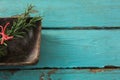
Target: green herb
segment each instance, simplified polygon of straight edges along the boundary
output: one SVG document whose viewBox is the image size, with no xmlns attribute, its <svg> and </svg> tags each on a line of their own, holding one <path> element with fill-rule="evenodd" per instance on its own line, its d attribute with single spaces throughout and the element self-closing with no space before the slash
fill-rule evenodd
<svg viewBox="0 0 120 80">
<path fill-rule="evenodd" d="M 26 22 L 28 18 L 29 16 L 30 18 L 30 14 L 34 12 L 36 10 L 33 10 L 33 7 L 35 6 L 30 5 L 25 11 L 24 13 L 19 16 L 17 21 L 13 23 L 12 29 L 10 30 L 9 30 L 8 34 L 10 35 L 14 35 L 12 36 L 17 37 L 22 36 L 26 33 L 22 31 L 24 30 L 28 31 L 32 28 L 30 27 L 35 27 L 36 20 L 37 21 L 38 21 L 42 19 L 40 16 L 31 18 L 32 19 L 28 22 L 30 23 L 26 23 Z"/>
<path fill-rule="evenodd" d="M 27 22 L 28 18 L 30 18 L 30 14 L 34 13 L 35 12 L 37 11 L 33 9 L 35 7 L 31 5 L 29 5 L 27 9 L 26 8 L 25 12 L 20 15 L 17 16 L 17 20 L 15 22 L 14 21 L 12 26 L 11 29 L 7 29 L 6 33 L 8 34 L 6 35 L 11 35 L 15 37 L 13 38 L 23 38 L 25 36 L 26 32 L 31 30 L 32 27 L 36 27 L 35 26 L 36 21 L 38 21 L 42 19 L 40 16 L 34 17 L 31 18 L 29 22 Z M 6 54 L 7 52 L 7 41 L 2 45 L 0 45 L 0 56 L 2 56 Z M 1 41 L 1 37 L 0 39 Z"/>
</svg>

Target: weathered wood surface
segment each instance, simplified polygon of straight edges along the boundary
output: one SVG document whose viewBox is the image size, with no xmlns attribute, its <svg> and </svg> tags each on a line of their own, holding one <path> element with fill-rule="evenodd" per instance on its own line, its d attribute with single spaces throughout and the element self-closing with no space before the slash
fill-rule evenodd
<svg viewBox="0 0 120 80">
<path fill-rule="evenodd" d="M 120 45 L 119 43 L 120 39 L 120 30 L 42 30 L 42 35 L 40 55 L 38 64 L 37 64 L 33 66 L 24 66 L 20 68 L 36 68 L 53 67 L 61 68 L 71 67 L 69 68 L 76 67 L 102 67 L 110 65 L 116 66 L 120 66 Z M 0 69 L 5 68 L 7 67 L 0 67 Z M 13 68 L 15 67 L 10 67 Z"/>
<path fill-rule="evenodd" d="M 120 80 L 120 72 L 119 68 L 118 70 L 113 70 L 107 69 L 109 70 L 97 69 L 88 69 L 84 70 L 66 69 L 60 70 L 62 69 L 51 69 L 47 70 L 19 70 L 21 71 L 17 70 L 19 71 L 11 70 L 1 71 L 0 74 L 0 80 Z"/>
<path fill-rule="evenodd" d="M 20 68 L 23 70 L 1 70 L 0 73 L 0 80 L 119 80 L 120 78 L 120 71 L 119 69 L 113 70 L 107 69 L 109 70 L 103 69 L 71 69 L 74 67 L 93 67 L 116 66 L 120 66 L 120 48 L 120 43 L 119 45 L 120 37 L 120 30 L 114 30 L 110 29 L 112 30 L 43 30 L 42 33 L 42 39 L 40 53 L 40 58 L 38 64 L 31 66 L 14 66 L 16 67 L 11 66 L 7 67 L 8 66 L 0 66 L 0 69 L 11 69 Z M 118 27 L 119 29 L 120 23 L 120 18 L 119 14 L 120 10 L 119 5 L 120 7 L 120 0 L 0 0 L 0 17 L 8 17 L 21 13 L 26 6 L 26 5 L 31 4 L 35 5 L 37 10 L 39 11 L 38 15 L 42 15 L 43 17 L 43 22 L 42 24 L 44 28 L 62 28 L 83 27 L 92 27 L 94 26 L 102 28 L 103 27 Z M 41 68 L 45 68 L 45 67 L 50 68 L 54 69 L 40 69 Z M 53 68 L 57 68 L 59 69 L 55 69 Z"/>
<path fill-rule="evenodd" d="M 32 4 L 36 6 L 36 8 L 39 12 L 38 16 L 39 15 L 41 14 L 43 17 L 43 27 L 81 27 L 87 27 L 96 26 L 101 27 L 105 26 L 108 27 L 113 26 L 111 27 L 120 26 L 120 18 L 119 14 L 120 10 L 120 0 L 19 0 L 0 0 L 0 16 L 2 17 L 6 17 L 18 14 L 20 14 L 26 6 L 27 5 L 32 3 Z"/>
</svg>

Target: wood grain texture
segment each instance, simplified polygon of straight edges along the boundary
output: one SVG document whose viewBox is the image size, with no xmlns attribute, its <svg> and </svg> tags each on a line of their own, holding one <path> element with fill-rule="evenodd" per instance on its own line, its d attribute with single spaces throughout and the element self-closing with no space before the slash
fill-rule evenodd
<svg viewBox="0 0 120 80">
<path fill-rule="evenodd" d="M 19 0 L 0 0 L 0 16 L 2 17 L 6 17 L 18 14 L 20 14 L 23 10 L 28 4 L 32 4 L 36 6 L 36 8 L 39 12 L 38 15 L 42 15 L 43 17 L 43 27 L 78 27 L 82 26 L 83 27 L 87 27 L 96 26 L 101 27 L 105 26 L 108 27 L 113 26 L 111 27 L 120 26 L 120 15 L 119 17 L 120 9 L 120 0 Z"/>
<path fill-rule="evenodd" d="M 102 67 L 110 65 L 116 66 L 120 66 L 120 45 L 119 43 L 120 39 L 120 30 L 42 30 L 42 38 L 40 54 L 39 60 L 38 64 L 37 64 L 33 66 L 25 66 L 21 67 L 19 66 L 21 68 L 37 68 L 52 67 L 63 68 L 70 67 L 68 68 L 75 67 Z M 7 68 L 5 67 L 0 67 L 0 69 L 5 68 Z M 6 67 L 8 68 L 14 68 L 16 67 Z"/>
<path fill-rule="evenodd" d="M 52 69 L 48 70 L 27 70 L 15 71 L 11 70 L 10 72 L 10 70 L 6 71 L 1 71 L 0 74 L 0 80 L 119 80 L 120 78 L 120 72 L 119 68 L 118 70 L 106 70 L 100 69 L 96 70 L 98 69 L 94 70 L 96 69 L 89 70 L 91 69 L 85 70 L 79 70 L 69 69 L 71 70 L 67 69 Z"/>
</svg>

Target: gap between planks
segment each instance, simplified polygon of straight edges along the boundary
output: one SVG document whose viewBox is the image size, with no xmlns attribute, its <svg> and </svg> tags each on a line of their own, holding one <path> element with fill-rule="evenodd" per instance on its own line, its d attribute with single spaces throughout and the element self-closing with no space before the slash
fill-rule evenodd
<svg viewBox="0 0 120 80">
<path fill-rule="evenodd" d="M 20 68 L 17 68 L 13 69 L 15 68 L 9 69 L 0 69 L 0 71 L 3 71 L 6 70 L 4 71 L 8 70 L 12 71 L 16 70 L 14 71 L 21 70 L 49 70 L 47 69 L 51 70 L 56 69 L 62 70 L 60 69 L 71 69 L 84 70 L 109 70 L 120 69 L 120 67 L 114 66 L 105 66 L 101 68 L 99 67 L 68 67 L 64 68 L 60 67 L 61 68 L 57 67 L 50 67 L 36 68 L 22 68 L 24 69 Z"/>
<path fill-rule="evenodd" d="M 44 27 L 41 29 L 46 30 L 114 30 L 118 29 L 116 30 L 120 29 L 120 27 L 71 27 L 73 28 L 65 27 L 50 27 L 52 28 L 48 27 Z"/>
</svg>

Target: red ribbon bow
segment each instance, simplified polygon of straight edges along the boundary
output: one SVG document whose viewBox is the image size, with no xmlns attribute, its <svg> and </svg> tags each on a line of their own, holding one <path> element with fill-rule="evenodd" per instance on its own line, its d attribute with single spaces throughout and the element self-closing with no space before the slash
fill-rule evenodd
<svg viewBox="0 0 120 80">
<path fill-rule="evenodd" d="M 7 23 L 6 24 L 4 27 L 0 25 L 1 30 L 0 34 L 2 37 L 1 42 L 0 40 L 0 44 L 3 44 L 5 42 L 3 41 L 9 40 L 13 38 L 13 36 L 7 36 L 9 35 L 5 34 L 5 31 L 7 27 L 10 23 L 9 22 Z"/>
</svg>

